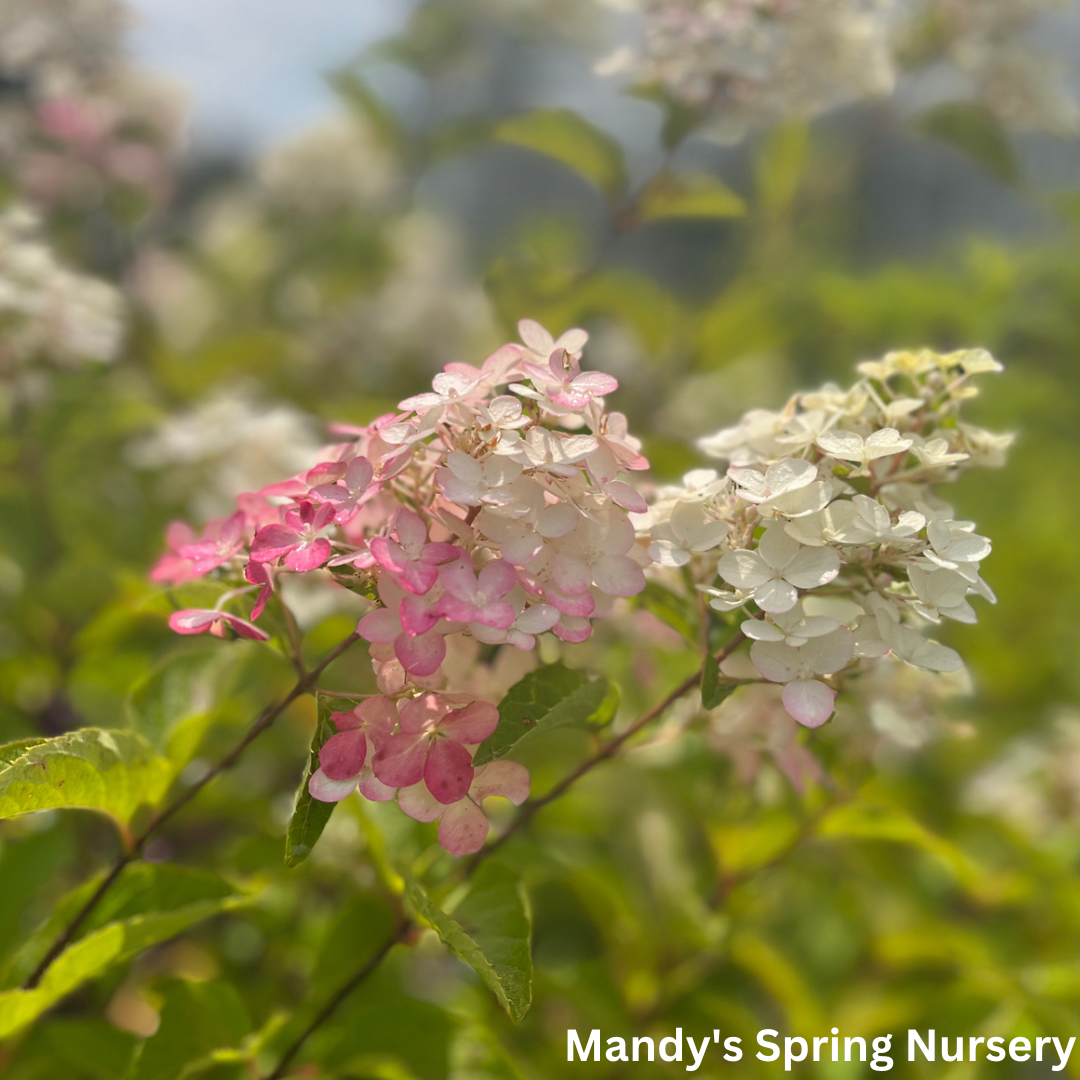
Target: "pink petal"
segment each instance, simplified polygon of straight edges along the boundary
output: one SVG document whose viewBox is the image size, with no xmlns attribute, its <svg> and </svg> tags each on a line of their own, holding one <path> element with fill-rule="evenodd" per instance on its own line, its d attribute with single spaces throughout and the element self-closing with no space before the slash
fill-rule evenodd
<svg viewBox="0 0 1080 1080">
<path fill-rule="evenodd" d="M 470 621 L 479 623 L 482 625 L 504 630 L 512 626 L 516 616 L 516 611 L 510 603 L 502 601 L 496 601 L 487 604 L 484 608 L 477 610 Z"/>
<path fill-rule="evenodd" d="M 364 766 L 367 754 L 367 740 L 363 731 L 358 729 L 339 733 L 330 737 L 320 750 L 319 757 L 321 769 L 328 778 L 335 781 L 343 781 L 357 776 Z"/>
<path fill-rule="evenodd" d="M 189 635 L 205 632 L 210 626 L 221 618 L 221 613 L 215 610 L 193 609 L 186 609 L 172 613 L 168 620 L 168 625 L 174 632 Z"/>
<path fill-rule="evenodd" d="M 632 513 L 643 513 L 647 511 L 648 505 L 645 499 L 634 487 L 623 481 L 611 481 L 605 485 L 604 491 L 621 507 Z"/>
<path fill-rule="evenodd" d="M 468 855 L 479 851 L 483 846 L 489 831 L 489 824 L 482 810 L 467 798 L 448 808 L 441 818 L 438 831 L 439 842 L 452 855 Z"/>
<path fill-rule="evenodd" d="M 226 613 L 221 613 L 221 619 L 239 635 L 253 640 L 266 641 L 270 639 L 270 635 L 247 621 L 236 616 Z"/>
<path fill-rule="evenodd" d="M 488 563 L 480 572 L 477 579 L 481 593 L 491 599 L 499 599 L 511 590 L 517 583 L 517 574 L 513 567 L 506 561 L 499 559 Z"/>
<path fill-rule="evenodd" d="M 578 594 L 587 591 L 592 582 L 592 569 L 582 557 L 564 552 L 560 552 L 555 558 L 552 568 L 552 576 L 560 591 L 570 594 Z"/>
<path fill-rule="evenodd" d="M 451 708 L 445 698 L 435 693 L 428 693 L 415 698 L 402 701 L 399 707 L 398 716 L 402 731 L 412 734 L 432 732 Z"/>
<path fill-rule="evenodd" d="M 819 727 L 827 721 L 833 712 L 836 695 L 836 691 L 817 680 L 798 680 L 789 683 L 784 687 L 782 698 L 783 704 L 788 713 L 799 723 L 811 728 Z"/>
<path fill-rule="evenodd" d="M 385 784 L 378 780 L 369 765 L 360 775 L 358 787 L 360 794 L 366 799 L 376 802 L 385 802 L 393 799 L 396 789 Z"/>
<path fill-rule="evenodd" d="M 406 633 L 413 637 L 426 633 L 432 629 L 441 617 L 441 605 L 430 603 L 421 597 L 407 596 L 401 602 L 399 608 L 401 624 Z"/>
<path fill-rule="evenodd" d="M 301 539 L 299 534 L 285 526 L 272 524 L 259 529 L 255 535 L 251 550 L 251 559 L 257 562 L 269 562 L 289 553 L 299 544 Z"/>
<path fill-rule="evenodd" d="M 473 779 L 472 754 L 457 742 L 441 738 L 435 740 L 428 753 L 423 772 L 423 778 L 430 792 L 440 803 L 451 804 L 464 798 Z"/>
<path fill-rule="evenodd" d="M 564 614 L 552 628 L 552 632 L 561 639 L 570 643 L 580 643 L 588 639 L 591 635 L 592 628 L 588 618 L 579 618 Z"/>
<path fill-rule="evenodd" d="M 417 596 L 422 596 L 427 594 L 435 584 L 439 577 L 438 569 L 434 566 L 421 561 L 414 561 L 407 564 L 400 574 L 399 579 L 403 588 Z"/>
<path fill-rule="evenodd" d="M 587 591 L 574 595 L 566 595 L 553 586 L 548 586 L 545 591 L 545 599 L 560 612 L 567 616 L 578 618 L 584 618 L 592 615 L 595 609 L 595 601 L 591 593 Z"/>
<path fill-rule="evenodd" d="M 394 702 L 385 697 L 377 696 L 365 700 L 353 711 L 362 722 L 370 745 L 377 749 L 389 738 L 397 721 L 397 711 Z"/>
<path fill-rule="evenodd" d="M 397 800 L 399 808 L 409 817 L 419 822 L 431 822 L 437 820 L 445 811 L 445 806 L 432 796 L 425 783 L 422 781 L 397 791 Z"/>
<path fill-rule="evenodd" d="M 359 621 L 357 629 L 358 634 L 365 640 L 376 643 L 386 643 L 395 641 L 402 631 L 401 621 L 398 613 L 388 608 L 377 608 L 363 616 Z"/>
<path fill-rule="evenodd" d="M 596 586 L 609 596 L 632 596 L 645 590 L 646 582 L 643 569 L 626 555 L 609 555 L 599 559 L 593 568 L 593 579 Z"/>
<path fill-rule="evenodd" d="M 311 542 L 306 542 L 299 545 L 285 557 L 284 564 L 287 569 L 299 572 L 306 572 L 317 568 L 327 561 L 332 552 L 330 542 L 324 538 L 318 538 Z M 334 508 L 328 506 L 332 513 Z"/>
<path fill-rule="evenodd" d="M 400 545 L 386 537 L 379 536 L 371 539 L 369 546 L 372 556 L 379 565 L 393 572 L 402 573 L 409 565 L 409 561 L 404 551 Z"/>
<path fill-rule="evenodd" d="M 435 632 L 429 632 L 415 637 L 402 633 L 394 641 L 395 654 L 407 672 L 412 675 L 422 677 L 434 674 L 439 668 L 446 656 L 446 646 L 444 638 Z"/>
<path fill-rule="evenodd" d="M 428 535 L 427 528 L 418 514 L 406 509 L 400 509 L 396 515 L 394 521 L 394 530 L 400 542 L 408 548 L 417 548 L 425 542 Z"/>
<path fill-rule="evenodd" d="M 476 769 L 473 783 L 470 788 L 470 797 L 479 803 L 486 797 L 504 797 L 515 805 L 521 805 L 528 797 L 530 789 L 530 779 L 528 771 L 518 762 L 504 760 L 492 762 Z"/>
<path fill-rule="evenodd" d="M 405 787 L 418 782 L 423 778 L 425 761 L 428 754 L 428 738 L 426 734 L 399 733 L 391 736 L 375 755 L 372 761 L 373 772 L 378 780 L 385 784 L 395 787 Z"/>
<path fill-rule="evenodd" d="M 357 789 L 357 783 L 355 778 L 343 781 L 333 781 L 326 776 L 321 768 L 311 775 L 308 786 L 308 790 L 312 797 L 323 802 L 339 802 Z"/>
<path fill-rule="evenodd" d="M 480 744 L 495 731 L 499 721 L 499 713 L 496 706 L 485 701 L 475 701 L 462 708 L 449 713 L 439 722 L 439 730 L 452 740 L 464 744 Z"/>
<path fill-rule="evenodd" d="M 587 393 L 591 395 L 602 395 L 611 393 L 618 389 L 618 382 L 614 377 L 600 372 L 591 371 L 583 373 L 572 380 L 571 385 L 573 390 Z"/>
</svg>

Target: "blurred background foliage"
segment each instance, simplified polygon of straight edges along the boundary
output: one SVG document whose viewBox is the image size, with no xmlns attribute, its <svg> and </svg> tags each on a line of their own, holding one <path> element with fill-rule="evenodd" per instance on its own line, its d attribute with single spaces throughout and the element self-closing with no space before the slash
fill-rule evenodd
<svg viewBox="0 0 1080 1080">
<path fill-rule="evenodd" d="M 692 439 L 823 379 L 848 380 L 855 362 L 895 348 L 986 346 L 1007 365 L 972 409 L 979 424 L 1020 434 L 1006 468 L 972 476 L 949 498 L 996 544 L 986 575 L 1000 598 L 975 627 L 948 626 L 970 667 L 971 692 L 901 700 L 871 716 L 847 712 L 798 740 L 817 763 L 799 790 L 780 771 L 766 716 L 738 696 L 711 714 L 676 708 L 647 745 L 594 774 L 535 820 L 501 855 L 524 875 L 533 917 L 534 1009 L 515 1027 L 473 975 L 429 935 L 391 958 L 304 1050 L 310 1076 L 432 1080 L 683 1074 L 683 1065 L 565 1065 L 566 1028 L 616 1035 L 728 1033 L 862 1034 L 932 1028 L 945 1035 L 1070 1035 L 1080 1017 L 1080 737 L 1078 349 L 1080 345 L 1080 194 L 1075 143 L 1012 133 L 979 105 L 914 109 L 901 96 L 756 128 L 735 144 L 693 135 L 697 118 L 661 94 L 621 96 L 588 69 L 595 24 L 577 5 L 438 0 L 418 6 L 403 32 L 334 74 L 338 113 L 259 159 L 177 152 L 176 101 L 133 90 L 98 144 L 40 125 L 32 76 L 2 51 L 2 198 L 38 206 L 42 234 L 66 265 L 115 283 L 127 303 L 126 341 L 113 364 L 4 363 L 0 436 L 0 744 L 96 726 L 136 730 L 167 752 L 177 784 L 192 783 L 293 676 L 285 654 L 252 643 L 178 640 L 164 622 L 176 600 L 146 582 L 170 521 L 220 515 L 235 495 L 312 463 L 328 422 L 361 423 L 391 409 L 448 360 L 478 361 L 530 316 L 552 329 L 589 328 L 588 364 L 620 378 L 619 399 L 662 481 L 696 465 Z M 394 920 L 389 864 L 431 859 L 432 829 L 349 799 L 307 864 L 283 868 L 283 836 L 316 714 L 304 699 L 148 848 L 149 867 L 193 874 L 170 902 L 218 904 L 212 918 L 114 963 L 0 1048 L 0 1074 L 15 1080 L 256 1076 L 329 992 L 377 946 Z M 42 924 L 119 850 L 116 831 L 102 814 L 51 811 L 0 822 L 0 949 L 5 989 L 19 985 Z M 688 644 L 642 612 L 620 635 L 608 629 L 571 658 L 619 683 L 628 717 L 697 665 Z M 132 76 L 109 27 L 79 72 L 82 100 L 117 100 Z M 312 658 L 349 633 L 356 609 L 319 592 L 296 600 Z M 563 729 L 524 753 L 539 792 L 588 752 L 591 734 Z M 907 1066 L 904 1075 L 1043 1075 L 1047 1065 Z M 336 688 L 361 691 L 371 682 L 365 659 L 355 654 L 332 669 Z M 858 1065 L 802 1065 L 808 1075 L 856 1075 Z M 134 165 L 104 152 L 110 138 L 143 153 Z M 497 658 L 489 685 L 513 682 L 513 658 Z M 745 1076 L 776 1072 L 750 1054 L 737 1067 Z M 111 918 L 145 916 L 145 899 Z"/>
</svg>

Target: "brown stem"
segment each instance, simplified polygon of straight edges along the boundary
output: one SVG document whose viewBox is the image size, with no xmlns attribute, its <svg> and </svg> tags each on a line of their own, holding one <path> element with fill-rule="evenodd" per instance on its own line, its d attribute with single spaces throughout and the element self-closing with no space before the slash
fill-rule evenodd
<svg viewBox="0 0 1080 1080">
<path fill-rule="evenodd" d="M 312 1034 L 332 1016 L 348 996 L 376 971 L 392 948 L 406 937 L 415 926 L 411 919 L 404 918 L 371 958 L 340 987 L 295 1040 L 287 1048 L 266 1080 L 281 1080 L 288 1066 Z"/>
<path fill-rule="evenodd" d="M 238 743 L 202 777 L 155 815 L 143 830 L 132 838 L 126 850 L 114 864 L 91 896 L 56 940 L 22 986 L 26 991 L 35 988 L 55 960 L 71 943 L 87 919 L 110 890 L 125 868 L 140 857 L 148 841 L 173 817 L 219 775 L 234 765 L 251 744 L 271 725 L 292 702 L 312 689 L 322 673 L 359 638 L 355 631 L 345 639 L 315 668 L 300 678 L 286 697 L 264 709 Z"/>
</svg>

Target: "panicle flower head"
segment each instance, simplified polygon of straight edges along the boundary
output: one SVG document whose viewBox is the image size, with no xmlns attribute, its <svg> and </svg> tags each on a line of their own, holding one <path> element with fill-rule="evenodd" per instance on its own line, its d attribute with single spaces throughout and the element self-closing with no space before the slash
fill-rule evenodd
<svg viewBox="0 0 1080 1080">
<path fill-rule="evenodd" d="M 709 596 L 711 608 L 739 621 L 743 635 L 752 641 L 748 657 L 758 678 L 783 685 L 781 704 L 798 723 L 815 728 L 829 719 L 844 679 L 887 655 L 928 672 L 956 672 L 963 664 L 955 650 L 924 637 L 920 629 L 943 620 L 974 622 L 977 614 L 968 598 L 995 599 L 978 569 L 992 547 L 971 522 L 959 520 L 933 489 L 977 465 L 1000 464 L 1011 437 L 994 436 L 957 420 L 962 403 L 977 393 L 972 377 L 1002 368 L 986 351 L 976 349 L 941 355 L 930 351 L 898 352 L 859 365 L 860 380 L 845 391 L 833 385 L 793 397 L 780 412 L 753 411 L 734 426 L 699 440 L 702 452 L 727 464 L 726 477 L 714 470 L 694 470 L 680 486 L 658 489 L 647 512 L 633 519 L 657 566 L 650 572 L 674 584 L 673 567 Z"/>
<path fill-rule="evenodd" d="M 499 722 L 496 706 L 455 694 L 443 669 L 449 639 L 461 637 L 530 651 L 548 630 L 569 643 L 588 638 L 593 618 L 609 609 L 613 597 L 631 597 L 644 590 L 648 557 L 638 544 L 627 511 L 646 507 L 624 475 L 649 466 L 622 415 L 607 413 L 604 397 L 619 385 L 609 376 L 580 368 L 587 333 L 573 329 L 556 340 L 535 322 L 521 322 L 522 344 L 505 344 L 478 366 L 452 362 L 434 378 L 431 390 L 404 399 L 397 410 L 361 428 L 338 428 L 341 439 L 307 470 L 239 498 L 234 515 L 211 522 L 199 539 L 182 524 L 170 529 L 169 549 L 151 573 L 156 581 L 178 584 L 211 574 L 238 584 L 228 599 L 259 590 L 250 621 L 224 611 L 187 610 L 173 615 L 173 628 L 182 633 L 234 630 L 249 637 L 280 573 L 321 575 L 376 602 L 356 627 L 369 648 L 380 693 L 352 712 L 333 715 L 338 732 L 325 745 L 309 790 L 318 799 L 335 800 L 357 789 L 369 799 L 398 798 L 403 810 L 419 820 L 440 820 L 440 839 L 455 854 L 478 849 L 488 832 L 480 804 L 490 794 L 520 802 L 528 792 L 528 775 L 521 766 L 499 761 L 474 769 L 473 754 Z"/>
</svg>

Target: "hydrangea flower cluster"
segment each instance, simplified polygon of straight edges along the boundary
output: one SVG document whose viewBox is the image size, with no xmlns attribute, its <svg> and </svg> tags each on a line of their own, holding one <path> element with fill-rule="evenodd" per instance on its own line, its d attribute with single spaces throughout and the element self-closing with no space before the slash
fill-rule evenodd
<svg viewBox="0 0 1080 1080">
<path fill-rule="evenodd" d="M 322 575 L 378 603 L 360 619 L 357 633 L 368 642 L 379 693 L 352 713 L 335 714 L 338 733 L 328 743 L 310 789 L 317 799 L 334 800 L 357 788 L 368 798 L 397 798 L 402 809 L 419 820 L 440 820 L 440 839 L 455 854 L 477 849 L 488 831 L 478 804 L 487 793 L 523 799 L 529 782 L 521 767 L 499 762 L 473 770 L 473 751 L 495 730 L 496 707 L 444 691 L 447 638 L 456 635 L 530 651 L 548 630 L 568 643 L 588 639 L 593 618 L 607 613 L 615 598 L 633 596 L 644 589 L 647 558 L 628 516 L 648 506 L 624 475 L 649 466 L 621 414 L 608 412 L 603 397 L 618 388 L 615 378 L 579 366 L 587 333 L 572 329 L 556 340 L 535 322 L 519 324 L 523 344 L 505 344 L 477 367 L 453 362 L 435 377 L 431 391 L 411 397 L 366 427 L 337 429 L 341 438 L 311 470 L 239 498 L 235 514 L 211 522 L 199 538 L 184 524 L 172 526 L 168 551 L 151 573 L 156 582 L 179 584 L 211 574 L 240 586 L 224 593 L 215 608 L 175 611 L 169 623 L 176 632 L 267 636 L 255 625 L 283 573 Z M 247 591 L 258 593 L 249 619 L 225 609 L 228 604 Z"/>
<path fill-rule="evenodd" d="M 735 617 L 750 646 L 751 675 L 782 685 L 783 706 L 798 723 L 817 728 L 832 715 L 838 687 L 868 659 L 890 656 L 928 672 L 952 672 L 963 666 L 955 650 L 924 637 L 920 628 L 947 619 L 973 623 L 977 617 L 968 597 L 995 598 L 978 571 L 992 545 L 935 494 L 934 487 L 977 465 L 999 465 L 1012 437 L 992 435 L 957 419 L 961 403 L 975 393 L 970 377 L 1002 368 L 985 350 L 971 350 L 941 355 L 929 351 L 897 353 L 859 365 L 860 380 L 845 391 L 833 385 L 793 397 L 782 411 L 753 410 L 736 426 L 699 440 L 702 451 L 729 464 L 724 475 L 710 469 L 690 472 L 681 486 L 661 489 L 647 514 L 635 518 L 651 555 L 673 587 L 679 587 L 678 569 L 709 597 L 712 609 Z"/>
<path fill-rule="evenodd" d="M 637 81 L 659 86 L 677 100 L 705 113 L 720 136 L 739 137 L 752 125 L 790 117 L 810 118 L 844 103 L 891 94 L 905 68 L 947 64 L 960 91 L 973 95 L 1007 126 L 1070 133 L 1076 128 L 1077 110 L 1053 61 L 1030 41 L 1034 21 L 1042 14 L 1061 6 L 1057 0 L 1027 0 L 1023 3 L 990 3 L 978 0 L 606 0 L 612 6 L 641 12 L 644 20 L 643 40 L 638 48 L 623 47 L 600 63 L 601 74 L 628 73 Z"/>
</svg>

